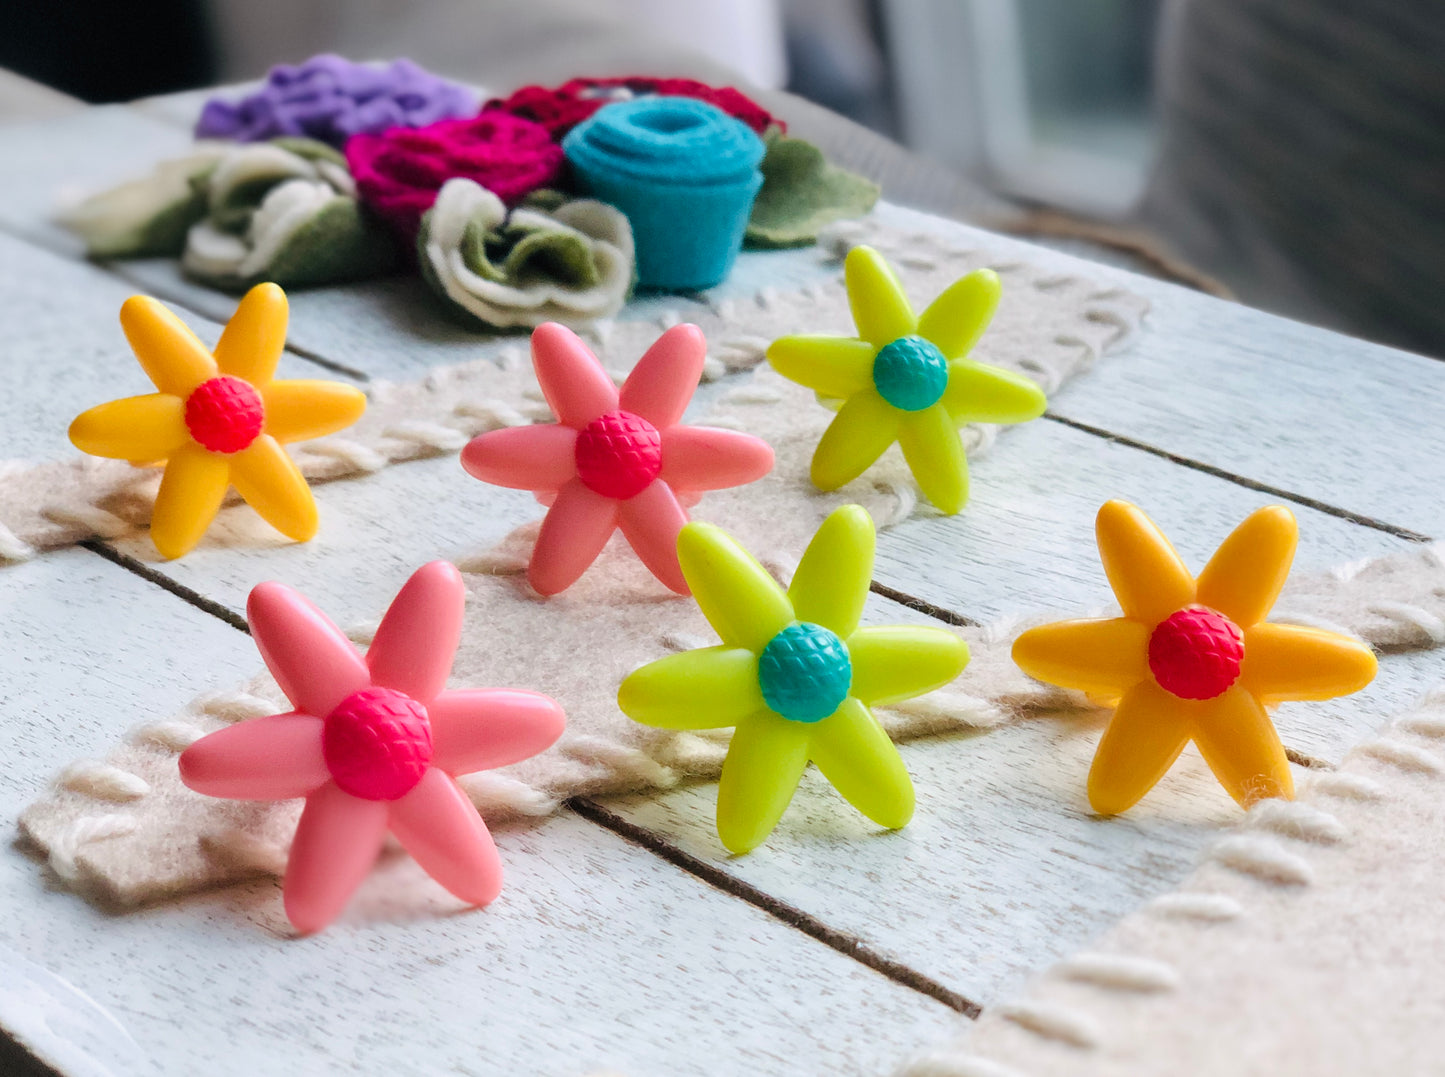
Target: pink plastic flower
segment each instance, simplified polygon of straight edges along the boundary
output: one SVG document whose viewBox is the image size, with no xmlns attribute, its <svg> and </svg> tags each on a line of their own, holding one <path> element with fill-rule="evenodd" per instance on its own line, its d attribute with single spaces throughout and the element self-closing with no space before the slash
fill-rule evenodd
<svg viewBox="0 0 1445 1077">
<path fill-rule="evenodd" d="M 472 476 L 493 484 L 534 491 L 549 508 L 530 561 L 528 579 L 539 593 L 552 596 L 573 584 L 594 561 L 615 529 L 619 527 L 642 561 L 664 585 L 681 594 L 690 594 L 677 560 L 677 536 L 689 518 L 684 506 L 694 504 L 703 491 L 746 484 L 768 473 L 774 460 L 771 447 L 759 438 L 732 430 L 683 426 L 679 422 L 698 383 L 706 356 L 706 341 L 699 327 L 683 323 L 665 332 L 642 357 L 619 391 L 587 346 L 572 331 L 557 323 L 544 323 L 531 337 L 535 374 L 559 423 L 497 430 L 475 437 L 461 453 L 462 464 Z"/>
<path fill-rule="evenodd" d="M 487 828 L 453 776 L 506 765 L 542 752 L 562 734 L 563 709 L 546 695 L 512 688 L 443 691 L 461 631 L 466 590 L 454 566 L 438 560 L 419 569 L 396 596 L 364 658 L 332 622 L 304 597 L 280 583 L 263 583 L 252 590 L 246 609 L 263 660 L 296 710 L 242 722 L 205 736 L 180 756 L 181 778 L 188 787 L 210 796 L 261 801 L 306 797 L 284 878 L 284 901 L 288 918 L 302 932 L 319 931 L 337 916 L 374 863 L 389 829 L 432 877 L 464 901 L 483 906 L 497 897 L 503 880 L 500 858 Z"/>
</svg>

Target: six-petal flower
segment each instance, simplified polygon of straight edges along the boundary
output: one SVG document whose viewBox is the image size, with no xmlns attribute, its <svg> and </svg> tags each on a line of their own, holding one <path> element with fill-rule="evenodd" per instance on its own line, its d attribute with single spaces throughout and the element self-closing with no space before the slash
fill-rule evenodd
<svg viewBox="0 0 1445 1077">
<path fill-rule="evenodd" d="M 152 515 L 151 536 L 162 556 L 175 559 L 193 548 L 211 523 L 230 485 L 265 519 L 288 537 L 302 542 L 315 536 L 319 522 L 314 499 L 302 475 L 282 444 L 325 436 L 354 423 L 366 408 L 365 396 L 353 386 L 321 380 L 272 380 L 285 343 L 289 307 L 282 289 L 265 282 L 248 291 L 211 354 L 177 316 L 150 296 L 133 296 L 121 307 L 120 322 L 139 362 L 160 392 L 112 401 L 82 412 L 71 424 L 69 438 L 82 452 L 140 463 L 165 460 L 165 470 Z"/>
<path fill-rule="evenodd" d="M 531 341 L 535 370 L 543 392 L 559 423 L 494 430 L 474 438 L 462 451 L 462 464 L 472 476 L 493 484 L 533 491 L 550 505 L 530 561 L 528 578 L 538 593 L 551 596 L 569 587 L 592 563 L 618 527 L 644 563 L 669 589 L 689 593 L 677 559 L 677 536 L 689 519 L 685 507 L 704 491 L 746 484 L 766 474 L 774 462 L 771 448 L 759 438 L 727 429 L 684 426 L 679 422 L 700 379 L 707 345 L 699 328 L 687 323 L 668 330 L 644 354 L 619 391 L 586 345 L 572 331 L 557 323 L 544 323 L 533 332 Z"/>
<path fill-rule="evenodd" d="M 968 498 L 968 470 L 958 426 L 969 422 L 1020 423 L 1039 417 L 1047 403 L 1042 389 L 1025 376 L 968 358 L 968 353 L 982 335 L 998 306 L 1001 289 L 997 275 L 988 269 L 975 270 L 951 285 L 917 318 L 893 270 L 876 250 L 862 245 L 850 251 L 845 262 L 846 287 L 859 337 L 790 336 L 777 339 L 768 350 L 768 359 L 779 373 L 828 399 L 841 400 L 837 416 L 821 438 L 812 461 L 811 479 L 822 490 L 833 490 L 857 478 L 896 441 L 926 498 L 947 514 L 958 513 Z"/>
<path fill-rule="evenodd" d="M 444 689 L 461 631 L 466 590 L 455 567 L 439 560 L 419 568 L 396 596 L 364 658 L 331 621 L 300 594 L 278 583 L 262 583 L 251 592 L 246 613 L 262 657 L 296 710 L 245 721 L 205 736 L 180 756 L 181 778 L 190 788 L 210 796 L 260 800 L 307 798 L 285 871 L 284 900 L 288 917 L 301 932 L 318 931 L 335 918 L 372 866 L 389 829 L 431 876 L 464 901 L 483 906 L 500 892 L 503 868 L 489 831 L 453 778 L 457 775 L 507 765 L 546 750 L 565 727 L 562 708 L 547 696 L 519 689 Z"/>
<path fill-rule="evenodd" d="M 1290 510 L 1276 505 L 1256 511 L 1231 533 L 1195 580 L 1165 536 L 1136 506 L 1113 500 L 1100 508 L 1096 528 L 1101 561 L 1124 614 L 1120 618 L 1058 622 L 1024 631 L 1014 643 L 1013 658 L 1026 673 L 1042 681 L 1087 692 L 1095 700 L 1117 704 L 1095 755 L 1088 781 L 1089 802 L 1102 815 L 1129 809 L 1161 779 L 1191 738 L 1226 790 L 1243 806 L 1268 797 L 1293 797 L 1293 786 L 1286 753 L 1265 708 L 1285 700 L 1322 700 L 1358 691 L 1373 679 L 1377 661 L 1367 645 L 1337 633 L 1264 621 L 1287 579 L 1297 540 L 1297 525 Z"/>
<path fill-rule="evenodd" d="M 736 726 L 719 784 L 717 822 L 721 842 L 733 853 L 748 852 L 767 838 L 784 812 L 810 759 L 850 803 L 874 822 L 891 829 L 906 825 L 914 811 L 914 789 L 897 749 L 869 710 L 870 705 L 894 703 L 935 689 L 956 678 L 968 661 L 968 645 L 946 630 L 912 626 L 858 627 L 871 580 L 875 535 L 871 519 L 861 507 L 848 504 L 830 514 L 811 541 L 786 594 L 759 563 L 721 529 L 698 522 L 684 527 L 677 542 L 682 569 L 704 614 L 723 643 L 663 658 L 630 674 L 621 685 L 618 704 L 632 719 L 675 730 Z"/>
</svg>

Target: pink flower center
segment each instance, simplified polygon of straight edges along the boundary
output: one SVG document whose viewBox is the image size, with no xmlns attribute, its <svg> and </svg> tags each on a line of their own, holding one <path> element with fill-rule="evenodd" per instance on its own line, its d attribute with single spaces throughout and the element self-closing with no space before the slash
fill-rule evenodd
<svg viewBox="0 0 1445 1077">
<path fill-rule="evenodd" d="M 258 391 L 245 380 L 230 376 L 218 376 L 201 383 L 188 397 L 185 407 L 185 422 L 193 439 L 207 450 L 220 453 L 234 453 L 246 448 L 260 435 L 264 422 L 264 407 Z"/>
<path fill-rule="evenodd" d="M 662 462 L 662 441 L 660 432 L 646 420 L 623 409 L 604 414 L 590 423 L 579 433 L 576 443 L 575 457 L 578 476 L 589 489 L 604 496 L 621 500 L 629 499 L 645 490 L 660 473 Z"/>
<path fill-rule="evenodd" d="M 432 732 L 426 709 L 407 695 L 390 689 L 373 687 L 350 694 L 324 721 L 322 746 L 324 758 L 333 779 L 343 791 L 366 800 L 396 800 L 408 793 L 424 777 L 433 756 Z"/>
<path fill-rule="evenodd" d="M 1161 687 L 1180 698 L 1195 700 L 1211 699 L 1223 693 L 1238 679 L 1244 654 L 1243 633 L 1233 621 L 1216 611 L 1202 606 L 1193 606 L 1178 610 L 1156 627 L 1149 641 L 1148 658 L 1151 671 Z"/>
</svg>

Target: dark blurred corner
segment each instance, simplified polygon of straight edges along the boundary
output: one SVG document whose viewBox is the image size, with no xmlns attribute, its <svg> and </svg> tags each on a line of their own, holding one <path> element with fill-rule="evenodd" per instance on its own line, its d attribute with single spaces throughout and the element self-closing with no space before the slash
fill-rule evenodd
<svg viewBox="0 0 1445 1077">
<path fill-rule="evenodd" d="M 0 4 L 0 66 L 91 103 L 112 102 L 210 84 L 217 74 L 216 56 L 203 0 L 3 0 Z"/>
</svg>

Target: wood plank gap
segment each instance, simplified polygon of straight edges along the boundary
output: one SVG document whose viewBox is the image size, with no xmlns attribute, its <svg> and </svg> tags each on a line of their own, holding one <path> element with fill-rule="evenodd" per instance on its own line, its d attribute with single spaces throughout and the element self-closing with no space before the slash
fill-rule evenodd
<svg viewBox="0 0 1445 1077">
<path fill-rule="evenodd" d="M 1285 750 L 1287 758 L 1290 762 L 1308 769 L 1331 771 L 1335 769 L 1335 765 L 1327 761 L 1286 746 Z"/>
<path fill-rule="evenodd" d="M 1430 536 L 1358 513 L 1306 496 L 1268 485 L 1228 471 L 1101 428 L 1062 416 L 1050 411 L 1045 413 L 1044 418 L 1122 446 L 1142 451 L 1185 467 L 1263 493 L 1413 542 L 1427 543 L 1435 540 Z"/>
<path fill-rule="evenodd" d="M 244 617 L 222 604 L 169 577 L 134 557 L 120 551 L 97 539 L 85 539 L 76 544 L 90 551 L 175 595 L 202 611 L 216 617 L 237 630 L 250 635 L 250 629 Z"/>
<path fill-rule="evenodd" d="M 873 593 L 956 627 L 982 627 L 982 622 L 950 610 L 874 580 L 870 585 L 870 589 Z"/>
<path fill-rule="evenodd" d="M 673 845 L 658 833 L 629 821 L 588 797 L 576 796 L 566 800 L 567 807 L 577 814 L 654 854 L 723 892 L 747 902 L 769 915 L 901 985 L 916 991 L 971 1019 L 976 1019 L 983 1010 L 979 1004 L 897 960 L 884 956 L 853 935 L 833 928 L 805 912 Z"/>
</svg>

